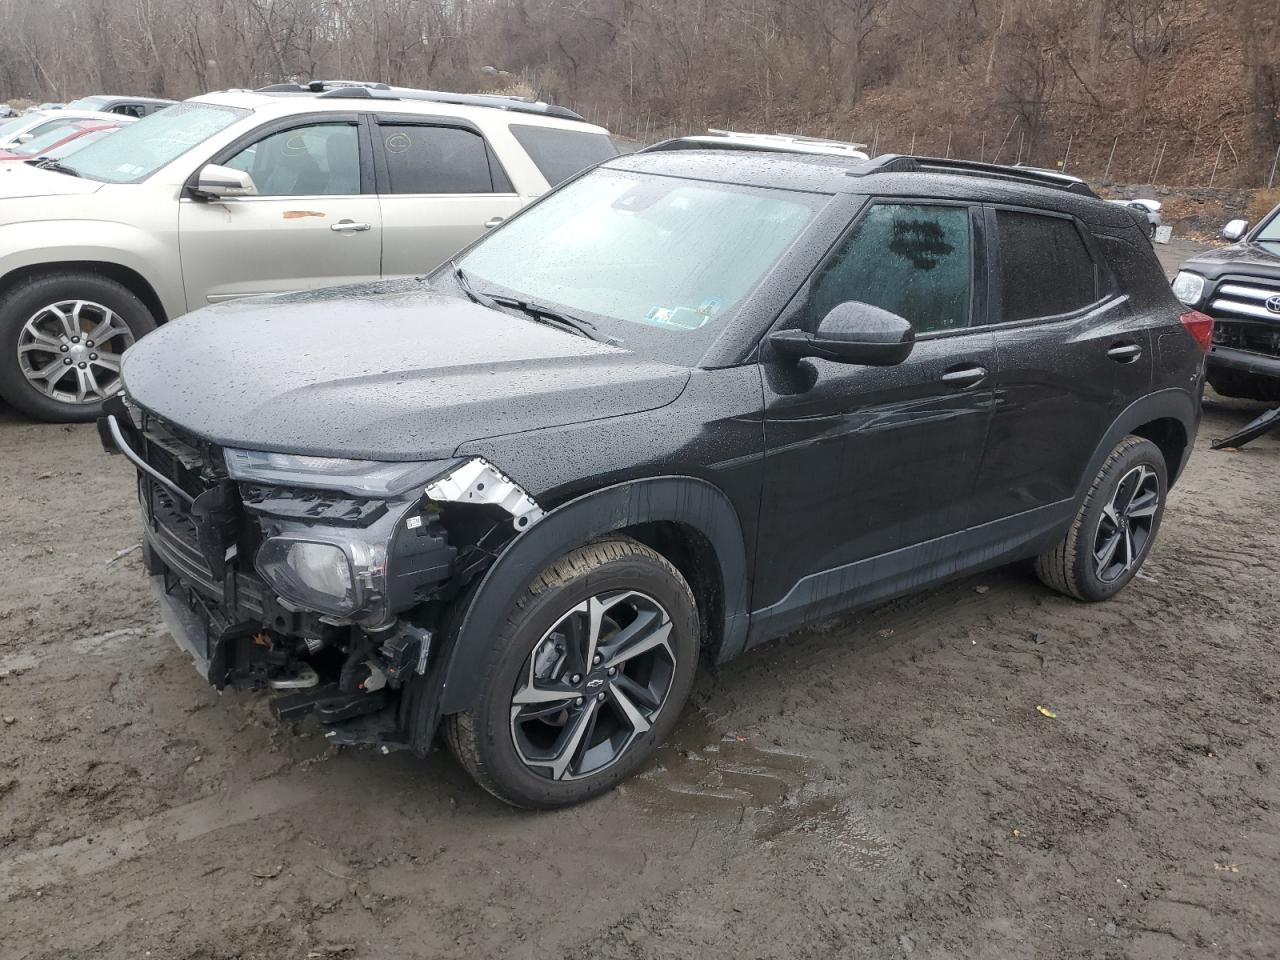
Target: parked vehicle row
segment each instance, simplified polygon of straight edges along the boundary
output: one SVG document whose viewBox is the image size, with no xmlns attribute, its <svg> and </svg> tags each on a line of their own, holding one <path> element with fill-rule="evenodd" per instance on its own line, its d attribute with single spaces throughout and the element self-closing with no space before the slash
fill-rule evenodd
<svg viewBox="0 0 1280 960">
<path fill-rule="evenodd" d="M 1134 213 L 1100 201 L 1075 178 L 964 162 L 735 148 L 728 142 L 609 159 L 509 218 L 426 276 L 211 305 L 137 343 L 123 363 L 124 395 L 109 398 L 99 428 L 105 444 L 137 465 L 146 563 L 170 631 L 214 687 L 275 687 L 280 718 L 317 717 L 334 742 L 427 752 L 439 729 L 459 761 L 486 790 L 520 807 L 558 807 L 600 794 L 634 772 L 674 728 L 700 662 L 722 662 L 799 626 L 995 564 L 1031 558 L 1046 585 L 1085 602 L 1111 598 L 1135 576 L 1155 542 L 1166 499 L 1193 446 L 1212 320 L 1177 302 Z M 410 115 L 347 103 L 380 177 L 415 140 Z M 256 161 L 227 162 L 264 130 L 206 152 L 214 169 L 185 163 L 199 189 L 243 190 L 261 176 Z M 536 150 L 519 163 L 490 117 L 452 113 L 489 137 L 522 202 L 517 179 L 543 169 Z M 240 209 L 188 198 L 190 208 L 235 218 Z M 581 127 L 537 126 L 543 140 Z M 215 100 L 191 111 L 242 105 Z"/>
<path fill-rule="evenodd" d="M 118 389 L 120 356 L 128 346 L 169 319 L 208 304 L 254 295 L 423 273 L 560 182 L 618 152 L 605 129 L 586 123 L 570 110 L 513 98 L 439 94 L 373 85 L 317 84 L 209 94 L 156 112 L 64 159 L 9 171 L 0 184 L 0 392 L 16 409 L 47 420 L 91 420 L 99 414 L 102 400 Z"/>
</svg>

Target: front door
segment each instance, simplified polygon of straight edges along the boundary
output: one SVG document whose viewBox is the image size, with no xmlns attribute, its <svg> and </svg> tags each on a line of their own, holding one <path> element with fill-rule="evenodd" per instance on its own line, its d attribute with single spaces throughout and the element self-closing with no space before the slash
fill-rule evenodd
<svg viewBox="0 0 1280 960">
<path fill-rule="evenodd" d="M 333 285 L 379 278 L 383 227 L 368 154 L 356 117 L 295 120 L 292 126 L 273 128 L 252 142 L 237 144 L 212 161 L 250 173 L 259 195 L 202 202 L 186 197 L 180 201 L 179 242 L 188 309 L 244 296 Z"/>
<path fill-rule="evenodd" d="M 985 314 L 985 265 L 980 209 L 957 204 L 872 202 L 799 296 L 779 325 L 813 330 L 829 308 L 847 300 L 871 303 L 907 318 L 916 330 L 917 341 L 910 357 L 897 367 L 866 367 L 813 358 L 797 362 L 775 356 L 764 346 L 766 468 L 753 603 L 752 640 L 762 639 L 860 602 L 897 592 L 914 577 L 954 560 L 939 539 L 963 530 L 971 518 L 974 487 L 989 424 L 995 361 L 992 334 L 970 327 Z"/>
<path fill-rule="evenodd" d="M 491 147 L 477 129 L 423 118 L 379 116 L 371 123 L 377 164 L 377 181 L 384 229 L 383 275 L 389 277 L 423 274 L 453 257 L 458 251 L 484 233 L 486 226 L 496 224 L 519 210 L 523 203 Z"/>
</svg>

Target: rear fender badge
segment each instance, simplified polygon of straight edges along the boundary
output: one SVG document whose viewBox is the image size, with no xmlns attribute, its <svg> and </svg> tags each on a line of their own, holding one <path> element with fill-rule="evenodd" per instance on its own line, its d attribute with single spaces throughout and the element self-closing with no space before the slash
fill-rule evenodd
<svg viewBox="0 0 1280 960">
<path fill-rule="evenodd" d="M 496 504 L 512 516 L 515 529 L 521 532 L 538 521 L 545 513 L 533 498 L 517 484 L 484 459 L 477 457 L 468 460 L 444 475 L 430 482 L 425 489 L 426 496 L 436 502 Z"/>
</svg>

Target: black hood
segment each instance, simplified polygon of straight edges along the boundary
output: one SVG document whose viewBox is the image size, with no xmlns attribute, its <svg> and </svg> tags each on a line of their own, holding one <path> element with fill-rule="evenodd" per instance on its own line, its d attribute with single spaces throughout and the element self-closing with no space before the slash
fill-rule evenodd
<svg viewBox="0 0 1280 960">
<path fill-rule="evenodd" d="M 199 310 L 162 327 L 127 351 L 122 374 L 126 392 L 135 403 L 188 431 L 223 445 L 277 452 L 383 460 L 422 460 L 448 457 L 465 441 L 640 412 L 672 403 L 688 381 L 690 371 L 431 290 L 419 281 L 408 279 L 243 300 Z"/>
<path fill-rule="evenodd" d="M 1204 275 L 1207 279 L 1215 280 L 1227 275 L 1240 273 L 1256 276 L 1280 279 L 1280 243 L 1271 242 L 1261 243 L 1247 241 L 1201 253 L 1185 262 L 1182 268 Z"/>
</svg>

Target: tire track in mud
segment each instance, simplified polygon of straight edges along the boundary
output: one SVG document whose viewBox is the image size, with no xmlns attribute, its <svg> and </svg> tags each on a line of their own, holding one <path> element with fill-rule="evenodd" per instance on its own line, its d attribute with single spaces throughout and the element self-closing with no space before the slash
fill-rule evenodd
<svg viewBox="0 0 1280 960">
<path fill-rule="evenodd" d="M 235 794 L 222 793 L 47 848 L 20 853 L 0 861 L 0 903 L 26 892 L 72 881 L 144 856 L 161 845 L 181 843 L 224 828 L 236 826 L 289 809 L 316 797 L 316 784 L 306 778 L 262 780 Z"/>
</svg>

